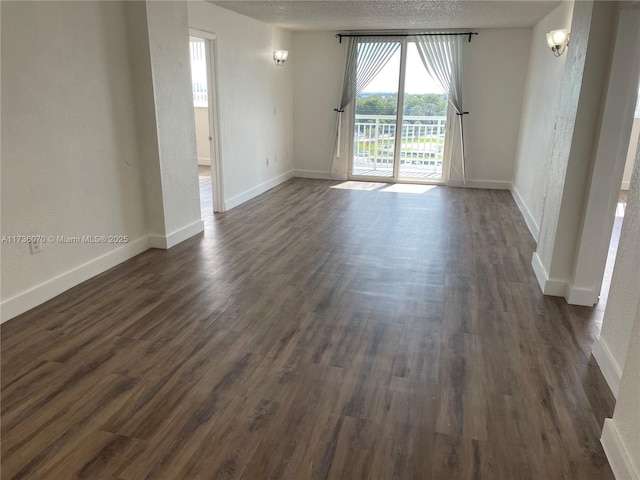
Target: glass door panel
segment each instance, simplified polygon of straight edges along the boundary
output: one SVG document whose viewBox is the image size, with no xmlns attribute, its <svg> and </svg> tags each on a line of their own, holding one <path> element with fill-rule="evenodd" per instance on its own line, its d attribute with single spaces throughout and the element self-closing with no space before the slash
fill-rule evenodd
<svg viewBox="0 0 640 480">
<path fill-rule="evenodd" d="M 403 180 L 415 180 L 419 181 L 442 180 L 446 116 L 448 100 L 447 96 L 431 78 L 424 66 L 414 42 L 407 42 L 406 68 L 403 103 L 403 116 L 398 179 Z"/>
<path fill-rule="evenodd" d="M 398 92 L 400 73 L 401 51 L 399 48 L 385 66 L 356 98 L 351 176 L 356 177 L 371 177 L 394 178 L 394 159 L 398 102 Z"/>
</svg>

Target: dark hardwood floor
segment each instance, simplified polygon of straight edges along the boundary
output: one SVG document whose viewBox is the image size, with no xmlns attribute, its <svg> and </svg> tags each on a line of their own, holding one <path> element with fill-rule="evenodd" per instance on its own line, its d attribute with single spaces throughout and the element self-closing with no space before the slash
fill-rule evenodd
<svg viewBox="0 0 640 480">
<path fill-rule="evenodd" d="M 212 216 L 206 232 L 167 251 L 150 250 L 2 325 L 2 479 L 327 479 L 614 479 L 599 441 L 603 419 L 612 414 L 613 399 L 591 355 L 592 343 L 600 328 L 601 310 L 568 306 L 563 299 L 542 296 L 529 263 L 535 246 L 509 192 L 435 187 L 422 194 L 390 193 L 381 188 L 369 191 L 329 188 L 337 182 L 294 179 L 229 212 Z"/>
</svg>

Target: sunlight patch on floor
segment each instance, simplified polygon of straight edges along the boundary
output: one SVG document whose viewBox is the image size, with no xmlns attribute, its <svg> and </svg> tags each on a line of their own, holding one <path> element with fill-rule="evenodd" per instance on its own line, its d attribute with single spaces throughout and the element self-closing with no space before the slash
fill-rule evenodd
<svg viewBox="0 0 640 480">
<path fill-rule="evenodd" d="M 437 185 L 430 185 L 408 184 L 402 184 L 398 183 L 398 184 L 391 185 L 381 190 L 381 191 L 386 192 L 403 193 L 422 194 L 427 192 L 437 187 Z"/>
<path fill-rule="evenodd" d="M 362 190 L 369 191 L 378 189 L 387 185 L 386 183 L 372 182 L 347 181 L 340 184 L 331 187 L 329 188 L 339 189 L 358 190 Z"/>
</svg>

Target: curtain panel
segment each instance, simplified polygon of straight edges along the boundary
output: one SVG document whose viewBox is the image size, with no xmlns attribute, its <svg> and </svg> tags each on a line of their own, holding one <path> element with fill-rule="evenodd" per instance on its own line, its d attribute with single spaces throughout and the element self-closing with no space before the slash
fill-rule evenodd
<svg viewBox="0 0 640 480">
<path fill-rule="evenodd" d="M 438 82 L 443 90 L 448 93 L 449 101 L 455 109 L 459 124 L 462 172 L 463 182 L 466 182 L 466 160 L 464 146 L 464 139 L 463 116 L 468 113 L 463 110 L 462 83 L 462 44 L 464 37 L 460 35 L 415 35 L 415 41 L 420 57 L 425 67 L 434 80 Z"/>
<path fill-rule="evenodd" d="M 335 153 L 332 157 L 330 168 L 331 173 L 334 159 L 340 157 L 340 150 L 342 123 L 342 114 L 347 106 L 354 100 L 356 96 L 364 90 L 401 47 L 402 37 L 374 37 L 361 36 L 348 38 L 346 63 L 339 109 L 334 109 L 338 115 Z"/>
</svg>

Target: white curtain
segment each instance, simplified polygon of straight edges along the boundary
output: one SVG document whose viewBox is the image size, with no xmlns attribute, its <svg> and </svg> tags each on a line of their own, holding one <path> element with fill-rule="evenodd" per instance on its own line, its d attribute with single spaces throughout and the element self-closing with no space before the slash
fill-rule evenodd
<svg viewBox="0 0 640 480">
<path fill-rule="evenodd" d="M 424 65 L 429 73 L 440 85 L 443 90 L 448 93 L 449 101 L 455 109 L 459 124 L 462 173 L 463 180 L 466 184 L 466 162 L 464 144 L 463 115 L 468 113 L 463 110 L 462 83 L 462 42 L 465 37 L 460 35 L 416 35 L 415 40 L 418 51 Z"/>
<path fill-rule="evenodd" d="M 374 37 L 359 36 L 359 37 L 348 37 L 347 56 L 339 109 L 334 109 L 338 115 L 335 153 L 332 157 L 330 168 L 331 173 L 334 159 L 340 157 L 340 138 L 342 126 L 342 114 L 344 110 L 354 99 L 358 94 L 362 92 L 384 67 L 401 46 L 400 38 L 396 37 Z"/>
</svg>

